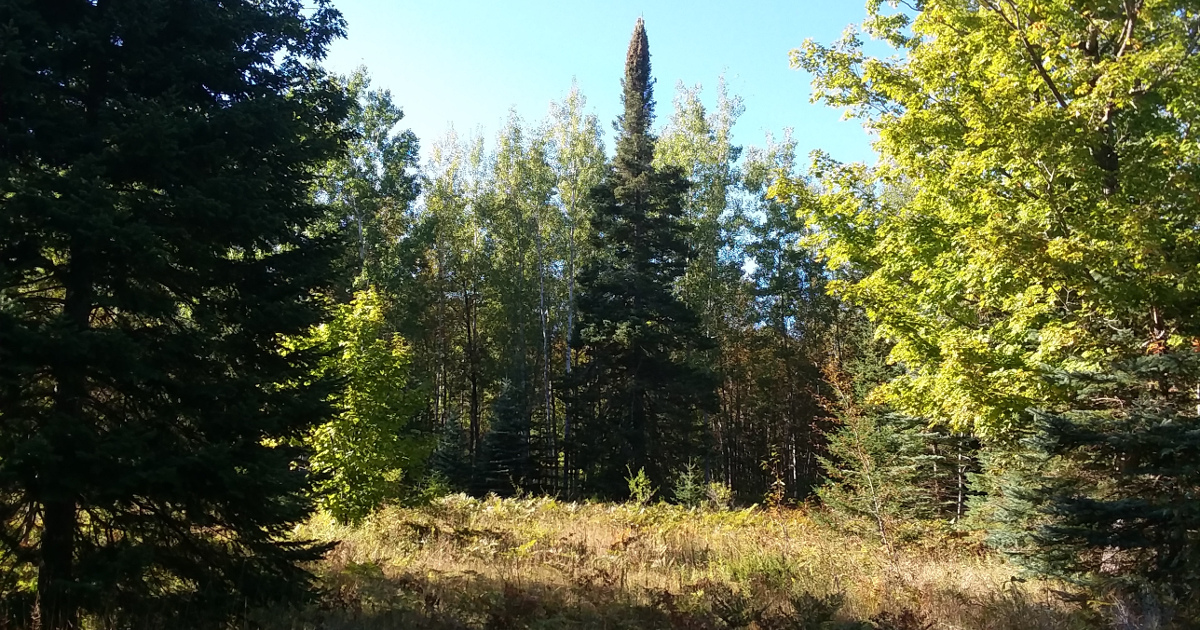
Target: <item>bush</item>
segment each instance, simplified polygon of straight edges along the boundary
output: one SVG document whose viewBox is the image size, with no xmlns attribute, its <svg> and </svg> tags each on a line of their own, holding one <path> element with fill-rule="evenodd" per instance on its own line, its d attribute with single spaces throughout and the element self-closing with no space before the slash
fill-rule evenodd
<svg viewBox="0 0 1200 630">
<path fill-rule="evenodd" d="M 658 489 L 653 488 L 650 479 L 646 474 L 644 468 L 640 468 L 636 476 L 627 465 L 628 475 L 626 479 L 628 485 L 630 496 L 630 500 L 636 503 L 644 505 L 648 504 Z"/>
<path fill-rule="evenodd" d="M 721 482 L 709 482 L 705 489 L 706 498 L 709 506 L 718 510 L 726 510 L 730 508 L 732 504 L 732 490 L 729 485 Z"/>
</svg>

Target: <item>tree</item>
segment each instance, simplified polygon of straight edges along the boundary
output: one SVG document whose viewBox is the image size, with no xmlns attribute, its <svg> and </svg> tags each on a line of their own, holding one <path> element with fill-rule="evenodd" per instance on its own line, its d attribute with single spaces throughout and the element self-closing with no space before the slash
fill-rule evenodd
<svg viewBox="0 0 1200 630">
<path fill-rule="evenodd" d="M 1017 528 L 1026 562 L 1053 576 L 1149 583 L 1175 597 L 1195 597 L 1195 576 L 1184 568 L 1194 561 L 1194 393 L 1200 380 L 1188 364 L 1200 332 L 1199 243 L 1196 236 L 1197 151 L 1190 137 L 1200 115 L 1195 103 L 1200 73 L 1200 16 L 1189 1 L 1105 2 L 954 0 L 921 3 L 919 10 L 886 14 L 878 0 L 869 3 L 865 30 L 904 53 L 886 60 L 866 57 L 856 31 L 829 48 L 809 42 L 793 53 L 793 64 L 814 72 L 815 97 L 848 109 L 878 135 L 879 166 L 841 165 L 820 154 L 814 162 L 819 191 L 785 181 L 775 193 L 805 212 L 832 268 L 854 268 L 860 273 L 839 281 L 835 289 L 862 306 L 894 345 L 890 358 L 905 370 L 881 389 L 879 398 L 908 414 L 979 434 L 989 443 L 989 480 L 1002 507 L 985 507 Z"/>
<path fill-rule="evenodd" d="M 1023 456 L 1000 480 L 1000 497 L 993 501 L 998 523 L 990 531 L 992 543 L 1034 574 L 1067 580 L 1090 590 L 1093 597 L 1112 599 L 1143 620 L 1155 614 L 1167 622 L 1172 615 L 1184 626 L 1194 625 L 1200 614 L 1200 534 L 1200 511 L 1194 498 L 1200 479 L 1196 463 L 1200 453 L 1200 431 L 1195 384 L 1200 378 L 1200 354 L 1189 352 L 1145 355 L 1098 372 L 1057 374 L 1080 394 L 1068 412 L 1037 411 L 1039 427 L 1026 435 Z"/>
<path fill-rule="evenodd" d="M 555 186 L 565 231 L 562 235 L 566 252 L 563 269 L 566 294 L 560 298 L 565 315 L 563 352 L 565 377 L 569 379 L 572 372 L 576 306 L 576 281 L 579 269 L 591 259 L 592 253 L 588 248 L 590 224 L 588 218 L 590 213 L 585 198 L 589 190 L 599 182 L 605 162 L 600 126 L 595 115 L 584 115 L 586 99 L 574 83 L 566 98 L 560 103 L 552 104 L 550 119 L 547 125 L 548 143 L 551 149 L 551 164 L 556 180 Z M 569 449 L 563 449 L 563 485 L 569 494 L 571 488 L 573 468 Z M 567 408 L 563 418 L 562 442 L 571 442 L 572 416 Z"/>
<path fill-rule="evenodd" d="M 404 498 L 406 482 L 410 488 L 422 475 L 434 441 L 415 427 L 414 418 L 419 406 L 419 393 L 408 386 L 411 356 L 408 346 L 399 336 L 387 330 L 387 306 L 380 291 L 368 289 L 356 293 L 351 304 L 337 306 L 332 321 L 319 327 L 306 343 L 322 350 L 326 355 L 321 369 L 329 376 L 345 383 L 333 396 L 337 413 L 334 419 L 317 427 L 309 438 L 313 451 L 311 466 L 322 480 L 316 485 L 323 507 L 341 521 L 356 521 L 368 515 L 387 501 Z"/>
<path fill-rule="evenodd" d="M 904 53 L 890 59 L 868 58 L 856 30 L 831 47 L 809 42 L 793 53 L 793 64 L 814 73 L 814 97 L 848 109 L 878 135 L 878 168 L 838 164 L 820 155 L 813 166 L 821 194 L 783 183 L 775 192 L 806 212 L 831 266 L 853 265 L 865 271 L 863 277 L 839 283 L 840 294 L 864 306 L 885 336 L 897 342 L 891 357 L 908 369 L 881 392 L 900 411 L 995 437 L 1033 422 L 1027 410 L 1068 404 L 1073 394 L 1046 376 L 1055 369 L 1091 370 L 1154 347 L 1184 348 L 1200 333 L 1200 320 L 1192 316 L 1200 302 L 1200 246 L 1194 238 L 1197 147 L 1189 138 L 1200 114 L 1194 99 L 1200 68 L 1200 17 L 1188 2 L 1106 2 L 954 0 L 922 3 L 920 11 L 886 14 L 878 0 L 870 2 L 865 31 Z M 913 191 L 905 200 L 880 196 L 888 187 Z"/>
<path fill-rule="evenodd" d="M 401 243 L 409 272 L 398 290 L 399 331 L 413 343 L 415 379 L 427 384 L 429 421 L 448 435 L 453 434 L 448 424 L 466 423 L 467 449 L 472 465 L 477 454 L 482 436 L 486 394 L 492 377 L 492 331 L 487 321 L 494 302 L 489 290 L 493 253 L 484 228 L 489 175 L 481 137 L 464 144 L 452 131 L 443 142 L 434 145 L 423 188 L 426 194 L 411 234 Z"/>
<path fill-rule="evenodd" d="M 597 256 L 580 274 L 576 346 L 585 361 L 572 376 L 570 402 L 578 430 L 571 445 L 572 459 L 583 471 L 585 484 L 599 494 L 615 497 L 623 495 L 627 468 L 644 469 L 654 483 L 661 486 L 670 481 L 670 474 L 701 453 L 702 412 L 713 409 L 715 383 L 710 371 L 689 361 L 708 342 L 700 327 L 698 316 L 675 295 L 675 283 L 684 273 L 691 253 L 683 220 L 683 199 L 689 185 L 677 169 L 653 167 L 654 139 L 649 132 L 654 112 L 648 43 L 642 20 L 638 19 L 628 51 L 623 88 L 624 115 L 617 120 L 619 134 L 614 162 L 589 197 L 594 208 L 592 244 Z"/>
<path fill-rule="evenodd" d="M 331 222 L 339 229 L 349 231 L 348 265 L 362 285 L 381 286 L 393 291 L 398 279 L 393 276 L 400 267 L 398 240 L 411 229 L 410 208 L 420 191 L 417 174 L 419 144 L 412 131 L 398 131 L 397 126 L 403 118 L 403 111 L 394 103 L 388 90 L 371 89 L 370 78 L 364 67 L 349 76 L 337 79 L 345 86 L 352 105 L 346 128 L 352 135 L 346 152 L 329 162 L 319 183 L 318 194 L 329 205 Z"/>
<path fill-rule="evenodd" d="M 491 426 L 484 440 L 481 476 L 483 490 L 509 496 L 524 489 L 535 473 L 535 465 L 531 444 L 531 398 L 528 386 L 522 387 L 509 381 L 504 381 L 494 403 Z"/>
<path fill-rule="evenodd" d="M 914 493 L 919 472 L 911 460 L 919 455 L 921 445 L 908 434 L 897 429 L 896 423 L 879 409 L 861 406 L 860 401 L 854 400 L 853 385 L 845 375 L 833 367 L 829 376 L 836 398 L 830 402 L 831 410 L 838 414 L 839 427 L 831 434 L 828 447 L 829 455 L 821 460 L 830 481 L 818 490 L 822 503 L 842 517 L 842 524 L 854 526 L 860 518 L 870 523 L 869 531 L 877 535 L 894 560 L 898 524 L 922 504 L 920 493 Z"/>
<path fill-rule="evenodd" d="M 551 323 L 547 297 L 551 251 L 549 245 L 559 224 L 552 203 L 555 179 L 547 160 L 547 143 L 543 134 L 528 134 L 514 111 L 499 136 L 494 157 L 492 186 L 485 198 L 486 220 L 484 230 L 492 245 L 494 263 L 489 283 L 502 314 L 494 322 L 497 327 L 494 335 L 502 350 L 500 389 L 496 396 L 506 399 L 493 407 L 496 412 L 503 410 L 503 423 L 508 426 L 522 426 L 526 438 L 524 443 L 511 440 L 492 443 L 493 452 L 502 443 L 520 446 L 521 452 L 506 454 L 493 453 L 488 457 L 507 459 L 528 459 L 529 439 L 534 439 L 533 447 L 545 469 L 542 476 L 546 486 L 557 478 L 551 469 L 557 462 L 557 426 L 552 396 L 550 347 Z M 529 416 L 519 421 L 514 415 L 520 413 L 538 413 L 542 422 L 533 422 Z M 540 411 L 534 401 L 533 394 L 536 381 L 540 381 Z M 500 421 L 502 416 L 493 414 L 493 421 Z M 532 473 L 522 476 L 532 481 Z"/>
<path fill-rule="evenodd" d="M 819 458 L 825 447 L 825 430 L 830 422 L 820 400 L 832 394 L 822 369 L 845 343 L 845 331 L 840 329 L 843 306 L 825 292 L 831 271 L 817 259 L 815 251 L 803 242 L 808 230 L 792 208 L 767 195 L 771 183 L 794 173 L 795 142 L 787 134 L 781 143 L 769 137 L 765 148 L 750 147 L 741 166 L 739 226 L 733 258 L 749 261 L 744 277 L 735 283 L 729 271 L 723 290 L 727 297 L 712 300 L 723 307 L 721 412 L 716 416 L 716 437 L 729 483 L 742 494 L 757 498 L 769 493 L 773 500 L 806 497 L 825 477 Z"/>
<path fill-rule="evenodd" d="M 710 115 L 700 101 L 700 86 L 690 90 L 680 84 L 675 100 L 675 110 L 668 125 L 656 143 L 655 166 L 676 166 L 691 183 L 685 203 L 685 221 L 689 227 L 688 237 L 695 254 L 680 284 L 684 300 L 700 314 L 707 334 L 715 338 L 719 335 L 723 316 L 728 310 L 720 301 L 722 297 L 737 293 L 727 289 L 737 285 L 742 276 L 741 263 L 733 246 L 742 218 L 735 204 L 740 177 L 736 164 L 742 149 L 731 144 L 732 127 L 744 109 L 739 98 L 729 96 L 723 80 L 718 84 L 716 110 Z"/>
<path fill-rule="evenodd" d="M 318 558 L 323 548 L 289 538 L 293 526 L 311 512 L 310 484 L 298 438 L 330 415 L 327 384 L 313 377 L 317 353 L 286 351 L 284 340 L 306 332 L 323 317 L 317 294 L 331 288 L 338 241 L 313 229 L 325 210 L 311 198 L 316 169 L 340 151 L 347 106 L 342 89 L 312 65 L 344 27 L 340 16 L 322 0 L 303 10 L 292 2 L 103 1 L 93 2 L 7 2 L 0 6 L 0 85 L 0 351 L 0 548 L 5 568 L 37 579 L 4 594 L 12 618 L 39 616 L 42 629 L 78 628 L 84 616 L 105 615 L 113 625 L 163 627 L 214 620 L 257 603 L 300 596 L 310 578 L 300 564 Z"/>
<path fill-rule="evenodd" d="M 898 369 L 885 363 L 889 344 L 874 337 L 874 329 L 860 311 L 848 310 L 842 313 L 838 323 L 838 350 L 824 367 L 830 396 L 824 400 L 827 410 L 836 417 L 837 424 L 828 431 L 827 455 L 820 458 L 828 480 L 817 492 L 823 504 L 839 517 L 839 525 L 855 530 L 865 522 L 894 557 L 896 544 L 926 521 L 938 519 L 957 520 L 963 516 L 967 495 L 967 474 L 975 469 L 974 440 L 938 427 L 929 427 L 926 420 L 897 414 L 884 406 L 869 402 L 872 389 L 893 377 Z"/>
<path fill-rule="evenodd" d="M 700 354 L 688 359 L 711 368 L 719 379 L 719 405 L 705 418 L 711 447 L 704 462 L 703 473 L 714 473 L 717 450 L 728 450 L 732 406 L 728 404 L 732 372 L 727 366 L 735 361 L 732 356 L 744 349 L 734 340 L 735 328 L 745 320 L 739 317 L 749 300 L 750 286 L 743 278 L 741 251 L 736 248 L 735 240 L 742 218 L 735 203 L 740 178 L 735 164 L 742 149 L 730 144 L 731 129 L 742 109 L 738 99 L 728 97 L 723 81 L 719 85 L 717 110 L 710 116 L 700 100 L 701 88 L 687 89 L 682 84 L 678 86 L 672 115 L 655 145 L 655 167 L 676 167 L 691 184 L 685 197 L 683 219 L 691 252 L 684 275 L 677 281 L 677 291 L 683 302 L 699 315 L 702 333 L 713 341 Z"/>
</svg>

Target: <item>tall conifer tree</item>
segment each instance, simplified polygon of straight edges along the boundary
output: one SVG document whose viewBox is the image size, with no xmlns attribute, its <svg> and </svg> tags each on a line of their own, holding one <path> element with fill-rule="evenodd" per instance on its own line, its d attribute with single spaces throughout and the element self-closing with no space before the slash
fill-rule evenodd
<svg viewBox="0 0 1200 630">
<path fill-rule="evenodd" d="M 591 191 L 590 200 L 594 208 L 592 241 L 598 256 L 584 268 L 579 279 L 578 330 L 574 343 L 584 362 L 571 379 L 573 412 L 578 419 L 577 431 L 572 437 L 573 460 L 583 472 L 584 490 L 608 496 L 624 493 L 626 471 L 643 469 L 657 485 L 665 484 L 673 472 L 703 452 L 703 414 L 715 405 L 715 380 L 710 370 L 690 362 L 700 348 L 712 346 L 703 336 L 697 315 L 677 297 L 675 287 L 691 255 L 683 219 L 684 197 L 689 185 L 678 169 L 653 167 L 655 139 L 650 132 L 654 105 L 648 42 L 642 19 L 638 19 L 628 51 L 623 84 L 624 114 L 617 121 L 618 138 L 616 156 L 601 183 Z"/>
<path fill-rule="evenodd" d="M 342 18 L 322 0 L 304 9 L 294 2 L 179 0 L 18 1 L 0 3 L 0 178 L 0 577 L 0 619 L 39 616 L 43 630 L 92 627 L 87 617 L 104 617 L 104 627 L 167 627 L 220 625 L 225 614 L 302 591 L 308 575 L 299 564 L 319 557 L 317 547 L 289 539 L 292 527 L 310 513 L 309 484 L 297 438 L 329 416 L 328 389 L 312 376 L 318 355 L 288 351 L 284 341 L 310 329 L 323 315 L 318 293 L 330 289 L 338 244 L 312 229 L 325 212 L 311 197 L 315 168 L 337 154 L 347 108 L 343 91 L 311 64 L 342 31 Z"/>
</svg>

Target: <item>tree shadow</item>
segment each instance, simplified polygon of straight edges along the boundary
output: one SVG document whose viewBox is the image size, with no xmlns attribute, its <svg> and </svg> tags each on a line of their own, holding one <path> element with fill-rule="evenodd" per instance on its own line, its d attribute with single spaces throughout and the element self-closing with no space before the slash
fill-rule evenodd
<svg viewBox="0 0 1200 630">
<path fill-rule="evenodd" d="M 740 628 L 760 630 L 925 630 L 948 627 L 988 630 L 1043 630 L 1085 627 L 1080 616 L 1018 595 L 999 594 L 987 601 L 970 601 L 964 594 L 942 592 L 936 609 L 945 619 L 930 619 L 926 611 L 899 605 L 865 618 L 856 618 L 842 595 L 740 590 L 740 586 L 703 580 L 675 592 L 660 589 L 626 588 L 617 583 L 593 580 L 573 584 L 488 576 L 470 572 L 448 574 L 439 572 L 386 574 L 378 564 L 349 564 L 335 574 L 325 576 L 325 591 L 319 603 L 302 610 L 256 612 L 251 620 L 266 630 L 418 630 L 613 629 L 722 630 Z"/>
</svg>

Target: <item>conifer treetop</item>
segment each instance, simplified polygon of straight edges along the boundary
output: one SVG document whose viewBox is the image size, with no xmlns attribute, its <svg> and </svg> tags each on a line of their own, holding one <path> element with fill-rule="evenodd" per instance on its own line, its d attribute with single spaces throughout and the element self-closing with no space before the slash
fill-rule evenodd
<svg viewBox="0 0 1200 630">
<path fill-rule="evenodd" d="M 635 25 L 627 53 L 624 79 L 622 80 L 624 113 L 618 121 L 618 165 L 633 175 L 648 171 L 653 157 L 653 142 L 649 132 L 653 117 L 653 84 L 651 73 L 649 46 L 643 19 L 639 17 Z"/>
</svg>

